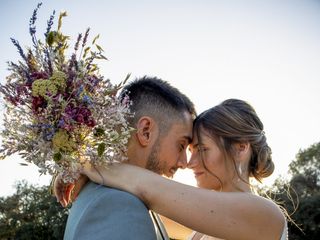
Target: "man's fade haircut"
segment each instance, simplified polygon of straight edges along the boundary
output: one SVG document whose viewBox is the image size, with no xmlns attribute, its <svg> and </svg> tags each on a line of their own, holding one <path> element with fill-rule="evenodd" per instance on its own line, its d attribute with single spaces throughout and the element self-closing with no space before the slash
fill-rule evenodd
<svg viewBox="0 0 320 240">
<path fill-rule="evenodd" d="M 167 82 L 159 78 L 144 76 L 144 77 L 136 79 L 125 86 L 120 93 L 120 99 L 123 99 L 127 95 L 132 103 L 130 107 L 131 112 L 134 113 L 134 117 L 129 120 L 131 126 L 135 127 L 135 125 L 142 116 L 150 116 L 159 124 L 160 130 L 163 133 L 170 129 L 173 123 L 184 118 L 185 112 L 189 112 L 194 120 L 196 112 L 193 104 L 189 98 Z"/>
</svg>

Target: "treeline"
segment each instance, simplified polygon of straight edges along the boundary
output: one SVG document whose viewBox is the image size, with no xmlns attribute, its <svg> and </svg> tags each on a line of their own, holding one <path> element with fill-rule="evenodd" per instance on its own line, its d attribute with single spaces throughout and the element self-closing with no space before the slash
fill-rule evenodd
<svg viewBox="0 0 320 240">
<path fill-rule="evenodd" d="M 292 177 L 288 180 L 284 180 L 280 178 L 276 180 L 271 189 L 268 189 L 267 194 L 272 199 L 276 201 L 286 210 L 289 217 L 288 228 L 290 240 L 316 240 L 320 239 L 320 142 L 310 146 L 310 147 L 304 150 L 300 150 L 296 156 L 296 159 L 289 164 L 289 173 Z"/>
<path fill-rule="evenodd" d="M 29 240 L 58 240 L 63 239 L 63 235 L 68 213 L 68 209 L 64 209 L 49 192 L 48 186 L 37 187 L 26 183 L 23 181 L 16 184 L 16 191 L 12 196 L 0 198 L 0 239 L 2 240 L 6 239 Z"/>
<path fill-rule="evenodd" d="M 289 172 L 292 177 L 286 180 L 280 178 L 276 180 L 273 186 L 265 191 L 260 190 L 260 194 L 263 192 L 276 201 L 287 211 L 288 215 L 292 220 L 288 222 L 289 240 L 300 240 L 305 239 L 312 240 L 316 240 L 320 239 L 320 142 L 304 150 L 300 150 L 295 159 L 289 166 Z M 16 193 L 11 196 L 0 198 L 0 239 L 13 239 L 26 240 L 32 239 L 36 240 L 41 239 L 46 239 L 51 240 L 62 239 L 67 218 L 68 210 L 61 207 L 54 197 L 48 192 L 48 186 L 37 187 L 20 181 L 16 186 Z"/>
</svg>

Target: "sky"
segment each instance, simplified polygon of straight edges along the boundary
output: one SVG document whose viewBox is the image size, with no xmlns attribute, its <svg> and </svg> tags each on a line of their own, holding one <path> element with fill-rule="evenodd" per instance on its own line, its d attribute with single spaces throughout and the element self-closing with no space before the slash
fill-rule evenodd
<svg viewBox="0 0 320 240">
<path fill-rule="evenodd" d="M 270 0 L 266 1 L 252 0 L 227 0 L 223 1 L 213 0 L 163 0 L 159 1 L 91 0 L 44 1 L 38 15 L 37 26 L 38 35 L 41 39 L 46 27 L 46 22 L 53 10 L 59 11 L 66 10 L 68 14 L 63 23 L 62 31 L 71 37 L 71 42 L 75 41 L 78 33 L 85 31 L 87 27 L 91 27 L 91 38 L 100 33 L 99 43 L 104 49 L 109 61 L 99 63 L 101 74 L 116 84 L 124 79 L 127 73 L 131 73 L 132 79 L 146 75 L 162 78 L 181 90 L 194 102 L 199 113 L 229 98 L 237 98 L 245 100 L 253 105 L 264 124 L 268 142 L 271 147 L 276 168 L 274 174 L 264 184 L 271 184 L 278 175 L 286 176 L 289 164 L 295 157 L 299 150 L 307 148 L 320 140 L 320 20 L 320 0 Z M 28 24 L 33 11 L 38 2 L 33 0 L 0 0 L 1 33 L 0 38 L 0 80 L 3 84 L 8 73 L 6 61 L 18 61 L 19 55 L 10 41 L 10 37 L 17 39 L 22 46 L 31 46 Z M 0 197 L 14 193 L 12 186 L 15 182 L 24 179 L 32 183 L 41 185 L 49 183 L 50 176 L 40 176 L 35 166 L 22 167 L 18 164 L 24 161 L 17 156 L 13 156 L 0 162 Z M 191 184 L 195 184 L 191 172 L 179 171 L 176 180 Z M 2 101 L 0 111 L 4 111 Z"/>
</svg>

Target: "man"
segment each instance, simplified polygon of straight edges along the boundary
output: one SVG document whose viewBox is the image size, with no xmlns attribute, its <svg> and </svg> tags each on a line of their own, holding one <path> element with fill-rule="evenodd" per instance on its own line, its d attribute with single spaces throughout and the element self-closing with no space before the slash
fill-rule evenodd
<svg viewBox="0 0 320 240">
<path fill-rule="evenodd" d="M 166 82 L 156 78 L 143 77 L 130 83 L 124 88 L 120 97 L 128 94 L 133 103 L 130 107 L 135 116 L 128 121 L 135 129 L 128 143 L 128 154 L 129 163 L 148 169 L 171 178 L 178 168 L 185 168 L 187 163 L 186 149 L 192 137 L 192 123 L 195 113 L 193 104 L 186 96 Z M 70 210 L 64 237 L 65 240 L 82 239 L 103 239 L 122 240 L 126 239 L 135 240 L 144 240 L 164 239 L 160 222 L 156 214 L 149 214 L 148 210 L 140 200 L 129 193 L 97 185 L 90 181 L 82 190 Z"/>
</svg>

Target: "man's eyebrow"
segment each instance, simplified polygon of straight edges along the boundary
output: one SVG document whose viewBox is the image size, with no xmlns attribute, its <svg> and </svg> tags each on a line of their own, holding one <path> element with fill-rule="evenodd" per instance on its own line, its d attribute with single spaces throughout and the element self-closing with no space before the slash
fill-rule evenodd
<svg viewBox="0 0 320 240">
<path fill-rule="evenodd" d="M 189 136 L 185 136 L 183 137 L 186 141 L 187 139 L 187 141 L 189 145 L 192 141 L 192 138 Z"/>
</svg>

